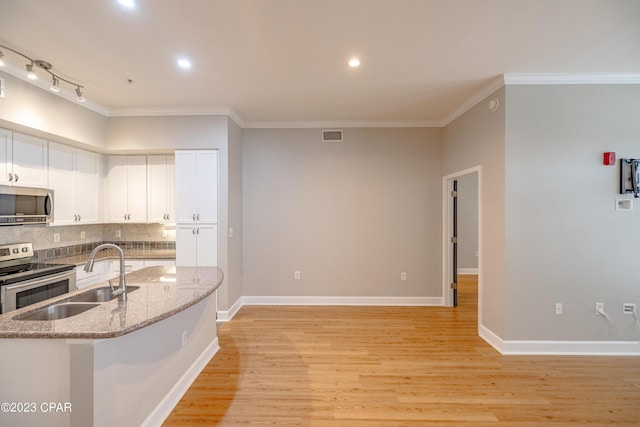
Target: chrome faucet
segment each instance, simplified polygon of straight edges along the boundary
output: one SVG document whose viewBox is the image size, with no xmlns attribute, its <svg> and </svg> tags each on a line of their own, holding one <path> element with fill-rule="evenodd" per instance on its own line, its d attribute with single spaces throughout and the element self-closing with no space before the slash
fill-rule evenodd
<svg viewBox="0 0 640 427">
<path fill-rule="evenodd" d="M 120 266 L 119 283 L 118 290 L 114 287 L 110 279 L 109 281 L 112 291 L 112 296 L 117 296 L 122 295 L 122 301 L 126 301 L 126 294 L 125 271 L 125 259 L 123 250 L 118 246 L 114 244 L 109 243 L 105 243 L 98 246 L 92 251 L 89 258 L 84 267 L 84 271 L 89 272 L 93 271 L 94 261 L 95 255 L 100 251 L 104 249 L 114 249 L 118 252 L 120 261 Z"/>
</svg>

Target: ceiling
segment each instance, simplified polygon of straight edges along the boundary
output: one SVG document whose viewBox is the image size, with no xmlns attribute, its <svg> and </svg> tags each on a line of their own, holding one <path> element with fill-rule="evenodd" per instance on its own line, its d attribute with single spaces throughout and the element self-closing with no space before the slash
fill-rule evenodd
<svg viewBox="0 0 640 427">
<path fill-rule="evenodd" d="M 640 72 L 640 0 L 136 0 L 135 8 L 127 9 L 114 0 L 1 0 L 0 43 L 19 49 L 30 56 L 50 62 L 58 73 L 83 85 L 87 101 L 99 105 L 108 116 L 138 112 L 197 113 L 230 111 L 249 127 L 272 123 L 442 123 L 458 108 L 503 73 L 549 73 L 576 74 Z M 193 62 L 190 70 L 178 69 L 175 61 L 183 55 Z M 24 68 L 24 60 L 5 53 L 5 60 Z M 347 61 L 356 55 L 361 61 L 360 68 L 348 68 Z"/>
</svg>

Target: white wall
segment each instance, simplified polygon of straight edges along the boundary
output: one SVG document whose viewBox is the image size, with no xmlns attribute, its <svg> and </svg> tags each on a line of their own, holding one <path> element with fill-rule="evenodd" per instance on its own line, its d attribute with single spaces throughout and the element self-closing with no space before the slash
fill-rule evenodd
<svg viewBox="0 0 640 427">
<path fill-rule="evenodd" d="M 633 212 L 616 212 L 613 200 L 622 197 L 619 193 L 619 166 L 603 166 L 602 157 L 604 151 L 615 151 L 619 157 L 640 158 L 640 85 L 557 85 L 553 86 L 509 86 L 507 90 L 506 207 L 508 214 L 506 222 L 506 324 L 504 338 L 508 340 L 617 340 L 622 339 L 605 319 L 595 315 L 594 302 L 605 302 L 605 310 L 629 338 L 640 339 L 640 332 L 632 315 L 622 315 L 622 302 L 633 302 L 640 308 L 640 205 L 637 198 Z M 564 304 L 564 315 L 553 314 L 556 301 Z"/>
<path fill-rule="evenodd" d="M 0 126 L 52 140 L 96 151 L 104 151 L 106 147 L 106 136 L 107 118 L 103 115 L 90 110 L 30 84 L 1 71 L 0 78 L 5 79 L 5 97 L 0 99 Z"/>
<path fill-rule="evenodd" d="M 320 129 L 244 129 L 243 137 L 244 228 L 243 232 L 244 274 L 243 292 L 244 296 L 441 297 L 441 207 L 441 129 L 349 129 L 344 129 L 344 141 L 340 143 L 322 143 Z M 294 280 L 295 270 L 301 271 L 301 280 Z M 400 274 L 407 271 L 407 281 L 400 281 Z"/>
</svg>

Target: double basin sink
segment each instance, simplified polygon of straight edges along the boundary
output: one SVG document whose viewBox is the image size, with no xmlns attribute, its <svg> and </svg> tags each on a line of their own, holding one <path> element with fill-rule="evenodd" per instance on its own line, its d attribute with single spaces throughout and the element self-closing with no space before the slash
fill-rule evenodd
<svg viewBox="0 0 640 427">
<path fill-rule="evenodd" d="M 20 321 L 35 320 L 46 321 L 63 319 L 74 316 L 116 298 L 113 294 L 111 287 L 103 287 L 101 288 L 91 289 L 55 304 L 43 308 L 36 311 L 14 316 L 12 320 L 22 320 Z M 126 286 L 126 292 L 128 293 L 139 289 L 139 286 Z"/>
</svg>

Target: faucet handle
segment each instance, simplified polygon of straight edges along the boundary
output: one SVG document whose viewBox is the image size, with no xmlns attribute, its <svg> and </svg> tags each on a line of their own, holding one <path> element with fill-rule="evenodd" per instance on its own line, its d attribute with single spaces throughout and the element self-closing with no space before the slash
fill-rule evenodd
<svg viewBox="0 0 640 427">
<path fill-rule="evenodd" d="M 108 282 L 111 288 L 112 292 L 112 294 L 116 294 L 114 293 L 117 292 L 117 288 L 113 285 L 112 280 L 113 279 L 108 279 Z"/>
</svg>

